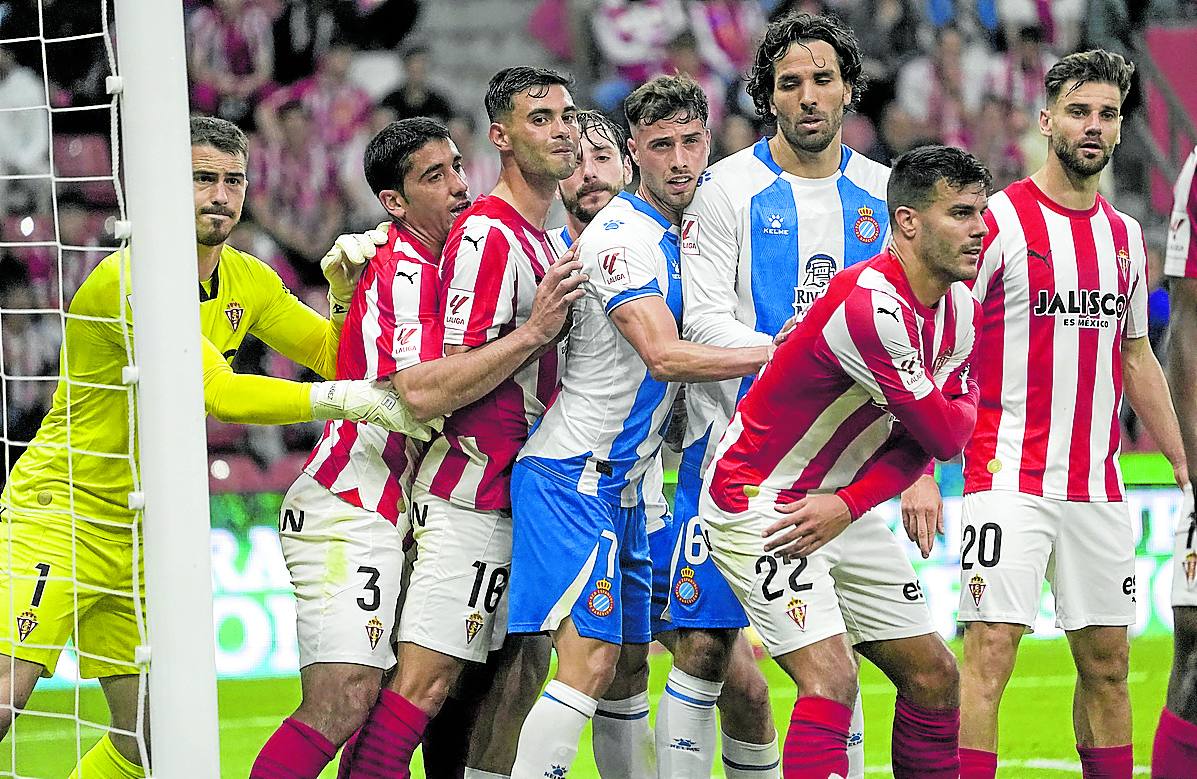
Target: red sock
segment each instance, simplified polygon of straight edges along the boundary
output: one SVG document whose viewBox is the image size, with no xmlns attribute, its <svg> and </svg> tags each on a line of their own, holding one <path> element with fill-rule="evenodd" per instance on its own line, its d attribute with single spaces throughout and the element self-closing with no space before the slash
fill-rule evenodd
<svg viewBox="0 0 1197 779">
<path fill-rule="evenodd" d="M 905 779 L 909 777 L 923 777 L 927 779 L 955 779 L 960 776 L 959 739 L 959 708 L 945 709 L 929 709 L 912 703 L 899 696 L 896 701 L 892 737 L 892 768 L 895 779 Z"/>
<path fill-rule="evenodd" d="M 848 771 L 846 745 L 849 734 L 852 711 L 850 707 L 829 699 L 818 697 L 801 697 L 796 701 L 783 750 L 783 779 L 826 779 L 834 773 L 846 778 Z"/>
<path fill-rule="evenodd" d="M 1152 779 L 1185 779 L 1192 776 L 1197 762 L 1197 725 L 1184 720 L 1166 708 L 1162 711 L 1155 737 L 1152 759 Z"/>
<path fill-rule="evenodd" d="M 349 779 L 350 769 L 358 738 L 361 732 L 359 728 L 346 742 L 342 748 L 338 768 L 337 779 Z"/>
<path fill-rule="evenodd" d="M 1082 766 L 1082 776 L 1086 779 L 1131 779 L 1133 772 L 1133 757 L 1132 744 L 1110 747 L 1085 747 L 1077 746 Z"/>
<path fill-rule="evenodd" d="M 268 740 L 259 753 L 250 771 L 250 779 L 315 779 L 336 754 L 337 746 L 313 728 L 293 718 L 286 718 Z"/>
<path fill-rule="evenodd" d="M 394 691 L 383 690 L 359 732 L 348 772 L 349 779 L 410 779 L 410 761 L 427 725 L 428 715 Z"/>
<path fill-rule="evenodd" d="M 995 752 L 965 748 L 959 748 L 959 754 L 961 771 L 960 775 L 961 779 L 995 779 L 997 767 L 997 756 Z"/>
</svg>

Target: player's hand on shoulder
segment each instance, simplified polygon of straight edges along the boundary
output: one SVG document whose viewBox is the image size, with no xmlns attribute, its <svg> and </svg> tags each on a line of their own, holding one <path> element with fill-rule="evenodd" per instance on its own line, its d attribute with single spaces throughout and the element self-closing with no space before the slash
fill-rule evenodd
<svg viewBox="0 0 1197 779">
<path fill-rule="evenodd" d="M 571 305 L 584 294 L 582 286 L 590 277 L 581 271 L 582 263 L 576 257 L 576 247 L 572 247 L 552 263 L 537 287 L 530 316 L 525 325 L 544 343 L 550 343 L 561 336 L 568 321 Z"/>
<path fill-rule="evenodd" d="M 785 341 L 801 320 L 802 316 L 799 314 L 795 314 L 788 319 L 783 325 L 781 329 L 774 338 L 774 345 L 780 346 Z"/>
<path fill-rule="evenodd" d="M 909 539 L 917 545 L 923 558 L 928 558 L 933 547 L 935 536 L 944 534 L 942 497 L 938 485 L 933 476 L 924 474 L 915 483 L 901 494 L 901 512 L 904 526 Z"/>
<path fill-rule="evenodd" d="M 312 389 L 313 418 L 318 420 L 337 419 L 375 424 L 387 430 L 426 442 L 443 426 L 443 417 L 437 417 L 426 422 L 419 421 L 402 400 L 389 381 L 362 380 L 343 380 L 315 383 Z"/>
<path fill-rule="evenodd" d="M 387 244 L 388 238 L 389 222 L 383 222 L 373 229 L 362 233 L 349 233 L 340 235 L 321 260 L 321 269 L 329 285 L 329 296 L 347 305 L 354 291 L 367 262 L 376 255 L 377 247 Z"/>
<path fill-rule="evenodd" d="M 835 538 L 846 529 L 851 522 L 851 515 L 845 501 L 833 493 L 807 496 L 797 501 L 778 506 L 777 510 L 785 516 L 766 528 L 761 536 L 766 539 L 764 550 L 779 555 L 806 557 Z"/>
</svg>

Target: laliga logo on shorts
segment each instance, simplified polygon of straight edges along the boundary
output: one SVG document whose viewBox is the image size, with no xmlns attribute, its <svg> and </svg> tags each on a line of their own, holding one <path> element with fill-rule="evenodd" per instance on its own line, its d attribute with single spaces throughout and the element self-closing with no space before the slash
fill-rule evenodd
<svg viewBox="0 0 1197 779">
<path fill-rule="evenodd" d="M 31 611 L 25 611 L 17 618 L 16 623 L 20 641 L 24 641 L 37 626 L 39 623 L 36 614 Z"/>
<path fill-rule="evenodd" d="M 376 648 L 382 636 L 384 628 L 383 623 L 376 617 L 372 617 L 365 627 L 368 639 L 372 650 Z"/>
<path fill-rule="evenodd" d="M 976 573 L 970 580 L 968 584 L 968 588 L 976 606 L 979 607 L 983 595 L 987 585 L 983 577 Z"/>
<path fill-rule="evenodd" d="M 694 579 L 695 571 L 688 566 L 681 568 L 679 573 L 680 579 L 675 586 L 674 590 L 674 594 L 678 601 L 684 605 L 689 606 L 698 600 L 700 592 L 698 585 Z"/>
<path fill-rule="evenodd" d="M 588 610 L 595 616 L 600 617 L 606 617 L 612 613 L 614 604 L 613 598 L 611 592 L 611 584 L 606 578 L 598 580 L 595 584 L 596 589 L 589 595 L 587 606 Z"/>
<path fill-rule="evenodd" d="M 858 209 L 858 218 L 854 225 L 854 233 L 856 238 L 863 243 L 870 244 L 874 242 L 881 234 L 881 228 L 878 221 L 873 217 L 874 211 L 870 208 L 865 206 Z"/>
<path fill-rule="evenodd" d="M 786 613 L 800 630 L 805 631 L 805 627 L 807 612 L 807 604 L 802 600 L 797 598 L 793 598 L 787 603 Z"/>
<path fill-rule="evenodd" d="M 228 304 L 224 312 L 234 332 L 238 329 L 240 323 L 243 317 L 244 311 L 243 306 L 235 301 Z"/>
<path fill-rule="evenodd" d="M 476 637 L 484 625 L 484 620 L 480 613 L 476 611 L 468 616 L 465 621 L 465 626 L 467 638 L 467 645 L 471 643 Z"/>
<path fill-rule="evenodd" d="M 1183 567 L 1187 583 L 1191 587 L 1197 574 L 1197 552 L 1191 551 L 1184 557 Z"/>
</svg>

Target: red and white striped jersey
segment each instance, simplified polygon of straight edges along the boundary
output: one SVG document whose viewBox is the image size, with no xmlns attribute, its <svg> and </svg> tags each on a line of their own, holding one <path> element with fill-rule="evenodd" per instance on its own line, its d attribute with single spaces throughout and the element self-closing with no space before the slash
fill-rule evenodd
<svg viewBox="0 0 1197 779">
<path fill-rule="evenodd" d="M 512 331 L 529 318 L 537 285 L 555 257 L 544 232 L 525 220 L 510 204 L 495 196 L 479 197 L 454 225 L 443 249 L 440 280 L 445 346 L 479 347 Z M 480 510 L 498 510 L 510 508 L 510 470 L 533 425 L 540 418 L 555 395 L 559 379 L 559 352 L 555 347 L 517 371 L 486 396 L 447 417 L 442 435 L 430 444 L 415 480 L 432 494 L 462 507 Z"/>
<path fill-rule="evenodd" d="M 1178 278 L 1197 278 L 1197 176 L 1197 148 L 1193 149 L 1183 166 L 1174 186 L 1174 200 L 1170 217 L 1168 240 L 1164 271 L 1166 276 Z"/>
<path fill-rule="evenodd" d="M 883 453 L 896 424 L 891 408 L 908 407 L 938 391 L 948 398 L 968 394 L 967 377 L 979 307 L 964 284 L 956 283 L 934 309 L 917 300 L 897 259 L 888 251 L 834 275 L 822 297 L 817 298 L 739 403 L 707 474 L 711 497 L 722 510 L 738 514 L 753 503 L 785 503 L 811 493 L 833 492 L 855 483 Z"/>
<path fill-rule="evenodd" d="M 337 365 L 337 379 L 383 379 L 416 364 L 443 356 L 437 257 L 396 223 L 391 223 L 388 244 L 380 248 L 365 269 L 354 294 L 342 332 Z M 406 509 L 406 495 L 424 444 L 364 422 L 331 420 L 325 423 L 323 434 L 304 467 L 305 472 L 337 496 L 355 506 L 375 511 L 395 524 Z"/>
<path fill-rule="evenodd" d="M 983 305 L 976 378 L 981 392 L 975 434 L 965 450 L 965 493 L 998 489 L 1069 501 L 1122 501 L 1125 495 L 1118 460 L 1121 442 L 1118 416 L 1122 395 L 1121 340 L 1147 336 L 1146 250 L 1141 227 L 1134 219 L 1115 210 L 1100 194 L 1090 210 L 1069 210 L 1050 200 L 1030 179 L 1023 179 L 990 198 L 986 221 L 990 227 L 973 292 Z"/>
</svg>

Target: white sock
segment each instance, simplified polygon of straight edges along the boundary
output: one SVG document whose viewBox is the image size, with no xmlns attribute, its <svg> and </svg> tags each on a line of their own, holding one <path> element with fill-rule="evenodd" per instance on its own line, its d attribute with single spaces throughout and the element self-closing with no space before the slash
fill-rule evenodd
<svg viewBox="0 0 1197 779">
<path fill-rule="evenodd" d="M 780 779 L 780 755 L 776 736 L 769 744 L 754 744 L 733 739 L 723 732 L 722 737 L 722 758 L 727 779 Z"/>
<path fill-rule="evenodd" d="M 847 751 L 849 766 L 848 779 L 863 779 L 865 774 L 864 733 L 864 722 L 862 697 L 858 690 L 851 718 Z"/>
<path fill-rule="evenodd" d="M 715 705 L 724 683 L 704 680 L 690 675 L 675 667 L 670 672 L 659 706 L 655 731 L 660 776 L 675 779 L 708 779 L 711 775 L 717 747 L 717 732 L 715 716 Z"/>
<path fill-rule="evenodd" d="M 596 700 L 555 679 L 550 681 L 526 718 L 521 729 L 511 779 L 541 779 L 545 776 L 565 775 L 576 757 L 581 733 L 585 725 L 594 715 L 597 705 Z"/>
<path fill-rule="evenodd" d="M 466 767 L 464 771 L 463 779 L 511 779 L 508 775 L 494 773 Z"/>
<path fill-rule="evenodd" d="M 632 697 L 615 701 L 604 699 L 599 700 L 593 723 L 592 738 L 595 761 L 600 775 L 603 779 L 653 779 L 657 776 L 655 746 L 652 730 L 648 727 L 649 701 L 647 692 L 642 692 Z"/>
</svg>

